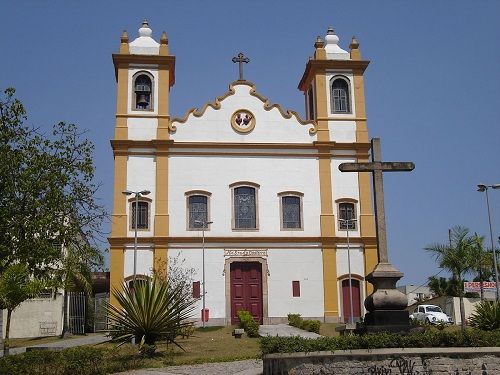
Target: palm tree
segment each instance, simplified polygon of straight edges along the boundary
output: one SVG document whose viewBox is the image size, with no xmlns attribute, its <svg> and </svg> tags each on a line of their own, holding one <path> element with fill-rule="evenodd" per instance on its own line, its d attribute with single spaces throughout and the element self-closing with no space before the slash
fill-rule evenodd
<svg viewBox="0 0 500 375">
<path fill-rule="evenodd" d="M 459 226 L 454 226 L 450 232 L 450 239 L 449 244 L 444 244 L 434 243 L 424 248 L 434 256 L 440 267 L 445 269 L 451 273 L 453 282 L 458 286 L 460 305 L 461 323 L 462 329 L 465 329 L 465 312 L 463 300 L 464 295 L 462 286 L 463 284 L 463 276 L 471 270 L 473 261 L 472 256 L 474 246 L 474 242 L 469 233 L 469 229 Z"/>
<path fill-rule="evenodd" d="M 481 301 L 484 300 L 484 293 L 483 282 L 489 280 L 492 275 L 493 263 L 492 254 L 485 249 L 484 244 L 484 236 L 478 236 L 476 232 L 472 238 L 473 242 L 472 251 L 472 271 L 476 274 L 476 278 L 480 283 L 480 295 Z"/>
<path fill-rule="evenodd" d="M 440 277 L 432 276 L 428 278 L 428 286 L 430 290 L 434 295 L 439 296 L 443 296 L 448 295 L 449 291 L 449 284 L 448 280 L 444 277 Z"/>
</svg>

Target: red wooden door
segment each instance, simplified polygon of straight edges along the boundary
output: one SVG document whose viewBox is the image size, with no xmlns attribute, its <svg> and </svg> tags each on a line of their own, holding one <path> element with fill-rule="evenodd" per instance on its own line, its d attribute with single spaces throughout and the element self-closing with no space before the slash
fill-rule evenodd
<svg viewBox="0 0 500 375">
<path fill-rule="evenodd" d="M 245 310 L 250 312 L 257 322 L 262 323 L 262 273 L 262 267 L 260 263 L 256 262 L 236 262 L 230 264 L 231 314 L 231 324 L 239 324 L 237 312 L 241 310 Z"/>
<path fill-rule="evenodd" d="M 355 320 L 361 316 L 360 290 L 360 284 L 359 280 L 351 279 L 352 291 L 353 312 L 353 316 Z M 348 279 L 342 281 L 342 291 L 343 309 L 343 313 L 346 324 L 348 322 L 351 314 L 350 304 L 349 281 Z"/>
</svg>

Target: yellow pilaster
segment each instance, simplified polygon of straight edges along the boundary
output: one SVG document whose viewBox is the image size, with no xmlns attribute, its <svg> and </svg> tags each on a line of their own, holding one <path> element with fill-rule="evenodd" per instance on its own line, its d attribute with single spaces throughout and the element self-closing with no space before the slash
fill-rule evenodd
<svg viewBox="0 0 500 375">
<path fill-rule="evenodd" d="M 366 115 L 365 106 L 364 83 L 363 75 L 361 71 L 354 71 L 354 94 L 356 117 L 356 138 L 357 142 L 368 142 L 368 135 Z"/>
<path fill-rule="evenodd" d="M 114 201 L 112 219 L 111 237 L 126 237 L 127 232 L 126 198 L 122 193 L 127 187 L 127 156 L 120 153 L 121 154 L 115 154 L 114 185 Z"/>
<path fill-rule="evenodd" d="M 378 263 L 378 255 L 377 248 L 375 244 L 371 245 L 365 245 L 364 257 L 365 265 L 365 275 L 366 275 L 373 271 L 373 270 Z M 365 289 L 366 296 L 370 295 L 373 291 L 373 287 L 371 283 L 365 282 L 366 291 Z"/>
<path fill-rule="evenodd" d="M 162 150 L 157 150 L 156 163 L 156 195 L 155 218 L 154 236 L 168 236 L 169 234 L 168 196 L 168 157 L 166 151 Z"/>
<path fill-rule="evenodd" d="M 124 251 L 123 247 L 110 247 L 110 271 L 111 269 L 110 278 L 110 288 L 111 292 L 110 297 L 110 304 L 116 307 L 117 305 L 117 300 L 113 295 L 113 291 L 116 290 L 120 291 L 123 287 L 124 271 Z"/>
<path fill-rule="evenodd" d="M 119 64 L 117 71 L 117 114 L 123 114 L 127 113 L 128 89 L 128 64 Z M 115 134 L 115 140 L 124 140 L 128 139 L 127 118 L 125 117 L 117 117 L 116 121 Z"/>
<path fill-rule="evenodd" d="M 167 275 L 168 263 L 168 249 L 166 245 L 157 245 L 155 246 L 154 255 L 154 267 L 155 273 L 161 277 L 165 277 Z"/>
<path fill-rule="evenodd" d="M 162 140 L 169 139 L 168 125 L 170 120 L 168 116 L 169 112 L 169 104 L 170 74 L 169 70 L 168 65 L 160 65 L 159 68 L 158 91 L 158 115 L 159 113 L 157 132 L 157 139 Z"/>
<path fill-rule="evenodd" d="M 323 245 L 323 267 L 324 289 L 324 312 L 325 318 L 331 317 L 332 318 L 339 318 L 338 299 L 337 272 L 336 251 L 335 247 L 328 245 Z"/>
</svg>

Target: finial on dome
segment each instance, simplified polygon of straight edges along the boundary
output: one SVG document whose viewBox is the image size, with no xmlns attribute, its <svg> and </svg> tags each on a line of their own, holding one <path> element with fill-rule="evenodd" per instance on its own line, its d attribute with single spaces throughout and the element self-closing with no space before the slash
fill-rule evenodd
<svg viewBox="0 0 500 375">
<path fill-rule="evenodd" d="M 333 26 L 329 26 L 327 31 L 327 35 L 334 35 L 334 30 Z"/>
<path fill-rule="evenodd" d="M 325 47 L 324 46 L 324 42 L 320 36 L 317 36 L 314 46 L 316 49 L 321 48 Z"/>
<path fill-rule="evenodd" d="M 121 43 L 120 44 L 120 48 L 119 52 L 122 54 L 128 54 L 129 52 L 129 48 L 128 41 L 129 43 L 128 34 L 126 30 L 124 30 L 120 38 Z"/>
<path fill-rule="evenodd" d="M 151 37 L 152 33 L 152 31 L 150 27 L 147 19 L 144 19 L 143 23 L 142 21 L 142 25 L 140 29 L 139 27 L 139 36 L 142 37 Z"/>
<path fill-rule="evenodd" d="M 361 53 L 359 47 L 359 43 L 355 36 L 353 36 L 351 42 L 349 46 L 350 48 L 350 56 L 352 60 L 361 60 Z"/>
<path fill-rule="evenodd" d="M 160 45 L 159 54 L 162 55 L 167 55 L 169 54 L 168 47 L 168 39 L 167 35 L 165 31 L 163 31 L 160 40 Z"/>
</svg>

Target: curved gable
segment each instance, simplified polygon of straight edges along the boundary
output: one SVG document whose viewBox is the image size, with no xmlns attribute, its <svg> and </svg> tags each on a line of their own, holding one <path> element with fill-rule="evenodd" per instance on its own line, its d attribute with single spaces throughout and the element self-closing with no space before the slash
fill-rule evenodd
<svg viewBox="0 0 500 375">
<path fill-rule="evenodd" d="M 295 111 L 285 110 L 278 104 L 270 104 L 267 98 L 257 93 L 255 85 L 247 81 L 237 81 L 230 84 L 228 92 L 218 97 L 212 102 L 207 103 L 200 109 L 190 109 L 183 118 L 173 118 L 170 125 L 171 137 L 174 141 L 189 142 L 237 142 L 260 143 L 307 143 L 315 140 L 316 126 L 315 122 L 302 120 L 299 114 Z"/>
</svg>

